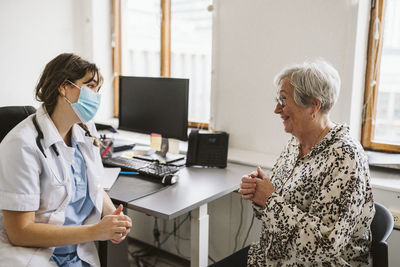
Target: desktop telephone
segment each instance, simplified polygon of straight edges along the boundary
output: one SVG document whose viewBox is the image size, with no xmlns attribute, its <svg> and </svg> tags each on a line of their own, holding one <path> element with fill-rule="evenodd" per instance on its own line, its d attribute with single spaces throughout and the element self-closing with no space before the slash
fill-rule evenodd
<svg viewBox="0 0 400 267">
<path fill-rule="evenodd" d="M 225 132 L 207 133 L 201 133 L 197 130 L 192 130 L 189 135 L 188 150 L 187 152 L 186 163 L 187 166 L 191 166 L 196 165 L 201 166 L 216 167 L 225 168 L 227 165 L 228 145 L 229 139 L 229 134 Z"/>
</svg>

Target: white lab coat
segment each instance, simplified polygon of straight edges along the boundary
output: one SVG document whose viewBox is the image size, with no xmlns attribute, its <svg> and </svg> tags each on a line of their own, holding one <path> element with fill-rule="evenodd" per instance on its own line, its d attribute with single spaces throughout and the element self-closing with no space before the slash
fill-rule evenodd
<svg viewBox="0 0 400 267">
<path fill-rule="evenodd" d="M 37 133 L 30 116 L 15 127 L 4 139 L 0 145 L 0 210 L 28 211 L 35 211 L 35 222 L 63 225 L 65 218 L 65 209 L 69 202 L 72 194 L 70 182 L 72 178 L 70 168 L 74 155 L 74 149 L 65 145 L 54 124 L 43 107 L 39 107 L 36 113 L 38 123 L 43 133 L 44 137 L 41 142 L 47 157 L 46 159 L 36 144 Z M 77 142 L 86 162 L 89 192 L 90 197 L 95 206 L 92 212 L 83 224 L 93 224 L 100 221 L 103 201 L 103 192 L 101 182 L 103 167 L 99 153 L 99 149 L 93 145 L 93 138 L 86 136 L 84 130 L 78 125 L 73 125 L 72 135 Z M 11 266 L 15 267 L 24 266 L 56 266 L 54 262 L 50 262 L 49 259 L 53 252 L 54 248 L 37 248 L 19 247 L 11 245 L 4 228 L 2 211 L 0 211 L 0 266 Z M 77 252 L 79 257 L 93 266 L 100 266 L 98 255 L 94 242 L 78 244 Z M 96 132 L 94 124 L 89 122 L 88 126 L 92 134 Z M 58 157 L 51 147 L 52 143 L 56 145 L 60 155 Z"/>
</svg>

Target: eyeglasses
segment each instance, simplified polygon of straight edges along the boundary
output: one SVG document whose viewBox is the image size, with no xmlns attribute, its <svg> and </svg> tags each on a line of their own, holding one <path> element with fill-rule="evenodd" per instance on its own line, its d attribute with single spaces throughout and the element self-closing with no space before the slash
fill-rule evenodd
<svg viewBox="0 0 400 267">
<path fill-rule="evenodd" d="M 65 80 L 68 82 L 79 89 L 81 89 L 81 87 L 80 87 L 74 83 L 69 80 Z M 95 89 L 95 93 L 99 93 L 100 89 L 100 86 L 96 91 Z M 89 86 L 83 85 L 89 88 L 89 89 L 93 89 Z"/>
<path fill-rule="evenodd" d="M 279 96 L 280 97 L 275 97 L 276 102 L 280 105 L 282 109 L 286 106 L 286 102 L 285 104 L 286 99 L 285 97 Z"/>
</svg>

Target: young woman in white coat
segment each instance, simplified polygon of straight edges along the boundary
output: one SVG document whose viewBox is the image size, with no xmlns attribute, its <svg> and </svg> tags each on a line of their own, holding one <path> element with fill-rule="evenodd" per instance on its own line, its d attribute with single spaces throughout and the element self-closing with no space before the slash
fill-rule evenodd
<svg viewBox="0 0 400 267">
<path fill-rule="evenodd" d="M 115 243 L 123 242 L 131 227 L 131 219 L 121 213 L 122 206 L 115 208 L 109 197 L 102 189 L 101 180 L 103 169 L 97 140 L 94 136 L 96 129 L 91 121 L 100 105 L 100 96 L 99 91 L 103 80 L 97 66 L 73 54 L 61 54 L 47 64 L 36 87 L 36 99 L 43 103 L 37 112 L 20 123 L 5 137 L 0 146 L 0 257 L 2 266 L 100 266 L 98 255 L 93 240 L 111 240 Z"/>
</svg>

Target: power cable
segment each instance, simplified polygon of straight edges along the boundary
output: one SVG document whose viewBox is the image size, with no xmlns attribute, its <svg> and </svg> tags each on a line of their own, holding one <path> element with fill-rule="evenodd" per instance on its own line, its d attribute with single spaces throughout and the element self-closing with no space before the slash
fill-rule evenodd
<svg viewBox="0 0 400 267">
<path fill-rule="evenodd" d="M 240 198 L 240 220 L 238 229 L 236 233 L 235 239 L 235 243 L 233 251 L 234 252 L 236 251 L 238 242 L 238 238 L 243 221 L 243 205 L 242 198 Z"/>
<path fill-rule="evenodd" d="M 254 222 L 254 217 L 255 217 L 253 214 L 251 222 L 249 227 L 245 238 L 243 242 L 242 247 L 243 248 L 249 236 L 249 234 Z"/>
</svg>

